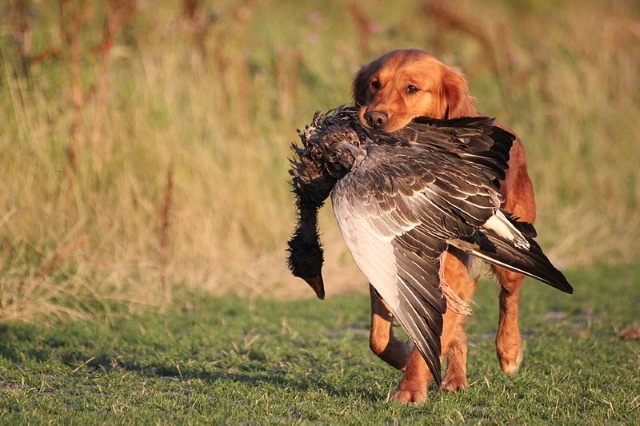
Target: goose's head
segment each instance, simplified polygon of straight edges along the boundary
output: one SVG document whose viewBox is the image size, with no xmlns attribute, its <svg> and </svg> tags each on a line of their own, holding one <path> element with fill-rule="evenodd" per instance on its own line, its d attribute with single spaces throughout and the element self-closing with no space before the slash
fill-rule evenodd
<svg viewBox="0 0 640 426">
<path fill-rule="evenodd" d="M 318 238 L 309 239 L 299 227 L 292 239 L 288 242 L 290 254 L 288 260 L 290 269 L 294 276 L 304 279 L 314 291 L 317 297 L 322 300 L 325 296 L 324 286 L 321 272 L 323 261 L 323 251 L 320 245 Z"/>
</svg>

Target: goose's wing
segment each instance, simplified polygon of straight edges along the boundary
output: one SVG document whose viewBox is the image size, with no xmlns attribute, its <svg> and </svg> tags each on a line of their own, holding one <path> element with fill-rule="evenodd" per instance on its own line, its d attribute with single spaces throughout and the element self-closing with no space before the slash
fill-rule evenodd
<svg viewBox="0 0 640 426">
<path fill-rule="evenodd" d="M 343 236 L 358 266 L 387 303 L 422 353 L 437 383 L 440 384 L 440 336 L 442 332 L 442 316 L 446 309 L 446 303 L 440 288 L 439 271 L 439 256 L 447 248 L 447 239 L 472 235 L 476 228 L 488 220 L 499 206 L 502 198 L 482 167 L 476 167 L 452 153 L 436 151 L 417 140 L 409 141 L 400 145 L 385 144 L 367 146 L 367 155 L 361 164 L 338 182 L 332 193 L 333 208 Z M 424 131 L 419 131 L 418 138 L 425 141 Z M 456 137 L 448 134 L 447 140 Z"/>
<path fill-rule="evenodd" d="M 504 179 L 508 164 L 510 150 L 515 139 L 515 135 L 499 127 L 495 126 L 493 118 L 484 116 L 478 117 L 466 117 L 449 120 L 438 120 L 425 117 L 417 117 L 407 126 L 392 134 L 399 140 L 405 140 L 435 152 L 443 152 L 457 155 L 466 161 L 468 166 L 480 168 L 484 174 L 493 178 L 493 184 L 499 187 L 499 181 Z"/>
<path fill-rule="evenodd" d="M 356 263 L 372 285 L 389 305 L 393 313 L 422 353 L 437 383 L 440 384 L 440 363 L 439 358 L 441 351 L 440 337 L 442 332 L 442 316 L 446 309 L 446 303 L 439 286 L 439 270 L 438 255 L 447 248 L 443 240 L 433 237 L 425 226 L 420 225 L 419 220 L 411 214 L 393 207 L 386 212 L 381 211 L 375 212 L 376 206 L 372 206 L 371 215 L 358 208 L 358 199 L 349 195 L 340 181 L 336 186 L 332 194 L 332 205 L 343 237 Z"/>
<path fill-rule="evenodd" d="M 562 273 L 551 263 L 533 237 L 536 232 L 532 225 L 525 223 L 518 222 L 512 218 L 510 214 L 498 210 L 485 224 L 480 230 L 470 237 L 456 238 L 446 241 L 451 245 L 492 264 L 509 270 L 527 275 L 567 293 L 573 293 L 573 288 Z"/>
</svg>

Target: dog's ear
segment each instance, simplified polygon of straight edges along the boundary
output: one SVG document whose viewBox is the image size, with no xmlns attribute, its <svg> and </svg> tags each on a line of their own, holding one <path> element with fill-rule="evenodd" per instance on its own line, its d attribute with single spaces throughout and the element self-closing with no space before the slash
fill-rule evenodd
<svg viewBox="0 0 640 426">
<path fill-rule="evenodd" d="M 379 67 L 378 61 L 374 61 L 361 67 L 354 77 L 352 88 L 352 95 L 355 106 L 364 106 L 368 101 L 367 97 L 370 78 L 376 71 Z"/>
<path fill-rule="evenodd" d="M 476 99 L 471 95 L 467 84 L 461 72 L 457 69 L 444 66 L 442 81 L 443 96 L 446 103 L 443 113 L 443 118 L 457 118 L 467 116 L 472 116 L 477 115 L 475 108 Z"/>
</svg>

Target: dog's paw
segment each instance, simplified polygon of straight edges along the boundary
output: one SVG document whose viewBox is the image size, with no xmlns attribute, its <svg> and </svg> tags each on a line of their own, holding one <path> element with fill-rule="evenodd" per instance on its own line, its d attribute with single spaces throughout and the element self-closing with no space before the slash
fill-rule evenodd
<svg viewBox="0 0 640 426">
<path fill-rule="evenodd" d="M 398 389 L 391 398 L 391 400 L 397 402 L 405 404 L 420 404 L 424 403 L 427 399 L 427 390 L 407 389 Z"/>
<path fill-rule="evenodd" d="M 446 374 L 440 387 L 440 389 L 445 391 L 452 392 L 456 392 L 460 390 L 468 388 L 468 383 L 465 374 L 460 375 L 456 374 Z"/>
<path fill-rule="evenodd" d="M 518 370 L 522 362 L 524 353 L 522 345 L 515 345 L 507 350 L 499 350 L 503 348 L 499 348 L 497 353 L 501 368 L 504 373 L 509 376 L 514 375 Z"/>
</svg>

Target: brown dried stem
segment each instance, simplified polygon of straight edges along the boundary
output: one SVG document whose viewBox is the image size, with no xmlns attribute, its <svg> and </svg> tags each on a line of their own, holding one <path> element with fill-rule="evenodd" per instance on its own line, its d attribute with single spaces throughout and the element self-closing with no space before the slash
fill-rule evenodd
<svg viewBox="0 0 640 426">
<path fill-rule="evenodd" d="M 170 255 L 170 249 L 169 245 L 170 241 L 171 215 L 172 211 L 174 183 L 173 178 L 173 167 L 171 163 L 167 169 L 163 200 L 159 210 L 159 226 L 158 230 L 159 252 L 160 280 L 160 290 L 164 292 L 169 292 L 169 287 L 167 284 L 167 271 Z"/>
</svg>

